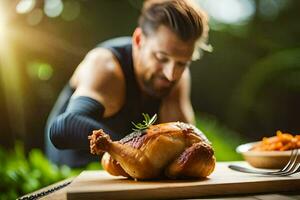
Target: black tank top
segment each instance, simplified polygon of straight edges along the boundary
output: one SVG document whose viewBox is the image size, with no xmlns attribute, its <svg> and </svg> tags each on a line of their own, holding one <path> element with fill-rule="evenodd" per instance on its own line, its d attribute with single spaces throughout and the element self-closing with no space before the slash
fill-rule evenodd
<svg viewBox="0 0 300 200">
<path fill-rule="evenodd" d="M 146 113 L 152 116 L 159 111 L 161 100 L 153 97 L 147 96 L 141 92 L 136 79 L 133 65 L 132 54 L 132 46 L 131 37 L 121 37 L 106 41 L 98 45 L 98 47 L 106 48 L 110 50 L 116 57 L 120 64 L 125 77 L 126 89 L 126 96 L 124 104 L 120 111 L 116 114 L 111 117 L 102 119 L 104 124 L 105 124 L 121 137 L 118 138 L 118 140 L 122 138 L 132 132 L 133 126 L 131 122 L 142 122 L 143 118 L 142 113 Z"/>
</svg>

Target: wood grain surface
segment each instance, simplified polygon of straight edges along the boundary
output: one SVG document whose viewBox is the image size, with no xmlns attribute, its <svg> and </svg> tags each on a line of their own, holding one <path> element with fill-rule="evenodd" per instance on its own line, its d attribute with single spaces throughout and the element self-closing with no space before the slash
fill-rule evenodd
<svg viewBox="0 0 300 200">
<path fill-rule="evenodd" d="M 151 199 L 174 198 L 190 198 L 206 196 L 241 194 L 261 193 L 265 193 L 291 191 L 300 191 L 300 174 L 284 177 L 268 176 L 249 174 L 234 171 L 228 168 L 228 163 L 217 163 L 217 166 L 212 175 L 205 179 L 201 180 L 164 180 L 142 181 L 136 181 L 120 177 L 111 176 L 104 171 L 84 171 L 77 177 L 73 181 L 66 189 L 67 199 L 73 200 L 82 199 Z M 239 164 L 245 165 L 245 163 L 241 162 Z"/>
</svg>

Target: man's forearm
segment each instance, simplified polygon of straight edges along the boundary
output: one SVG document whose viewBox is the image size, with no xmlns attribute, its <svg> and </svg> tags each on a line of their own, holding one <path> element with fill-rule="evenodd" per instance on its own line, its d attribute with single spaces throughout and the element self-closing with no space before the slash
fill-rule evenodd
<svg viewBox="0 0 300 200">
<path fill-rule="evenodd" d="M 107 133 L 111 135 L 113 140 L 116 136 L 108 127 L 101 123 L 101 120 L 104 112 L 104 108 L 100 103 L 93 99 L 89 97 L 83 96 L 79 96 L 70 100 L 69 104 L 65 112 L 55 117 L 49 126 L 48 131 L 48 135 L 50 139 L 54 146 L 60 149 L 88 149 L 89 147 L 88 137 L 92 132 L 93 130 L 102 129 Z"/>
<path fill-rule="evenodd" d="M 88 149 L 89 147 L 88 135 L 90 135 L 93 130 L 103 129 L 103 130 L 114 138 L 114 134 L 111 130 L 101 123 L 89 117 L 76 113 L 68 113 L 68 112 L 60 115 L 54 120 L 49 129 L 49 135 L 50 139 L 54 146 L 60 149 Z"/>
</svg>

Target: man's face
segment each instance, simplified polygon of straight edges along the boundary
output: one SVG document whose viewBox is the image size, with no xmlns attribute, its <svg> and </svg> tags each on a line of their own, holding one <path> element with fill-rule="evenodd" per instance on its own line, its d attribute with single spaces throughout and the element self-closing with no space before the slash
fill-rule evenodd
<svg viewBox="0 0 300 200">
<path fill-rule="evenodd" d="M 141 33 L 137 36 L 135 33 L 134 37 L 139 37 L 136 43 L 134 41 L 135 58 L 135 65 L 139 83 L 144 91 L 148 94 L 152 96 L 158 97 L 162 97 L 168 94 L 181 77 L 182 74 L 186 68 L 190 65 L 192 56 L 194 49 L 194 41 L 184 42 L 177 37 L 171 30 L 164 26 L 160 26 L 157 31 L 147 36 Z M 133 38 L 134 40 L 137 38 Z"/>
</svg>

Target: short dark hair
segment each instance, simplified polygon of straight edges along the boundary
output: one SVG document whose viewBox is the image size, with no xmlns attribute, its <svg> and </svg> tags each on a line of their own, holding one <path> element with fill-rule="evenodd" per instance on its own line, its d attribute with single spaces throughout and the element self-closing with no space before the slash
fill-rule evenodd
<svg viewBox="0 0 300 200">
<path fill-rule="evenodd" d="M 154 32 L 158 29 L 160 25 L 164 25 L 172 30 L 181 40 L 186 41 L 195 41 L 202 37 L 207 37 L 208 28 L 207 19 L 205 13 L 198 7 L 193 5 L 193 3 L 189 0 L 146 0 L 143 7 L 142 12 L 139 19 L 139 25 L 146 36 Z"/>
</svg>

